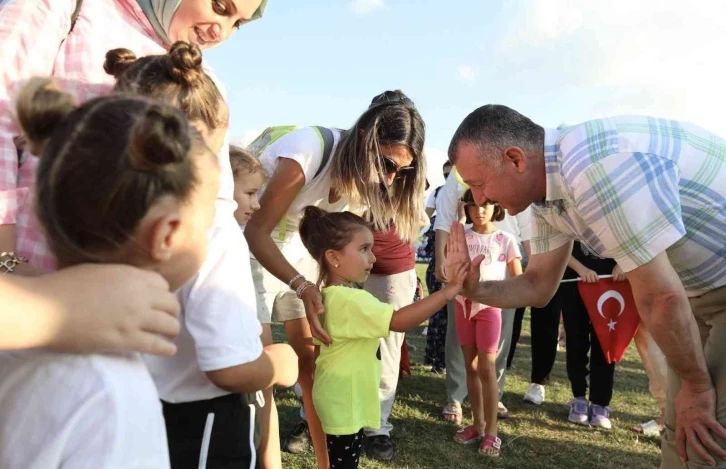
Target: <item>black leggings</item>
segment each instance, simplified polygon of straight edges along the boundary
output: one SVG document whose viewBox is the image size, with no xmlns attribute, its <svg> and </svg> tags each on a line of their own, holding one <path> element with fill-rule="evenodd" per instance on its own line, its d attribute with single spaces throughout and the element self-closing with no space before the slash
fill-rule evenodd
<svg viewBox="0 0 726 469">
<path fill-rule="evenodd" d="M 356 469 L 358 468 L 364 437 L 364 432 L 362 428 L 357 434 L 345 435 L 326 435 L 329 459 L 331 469 Z"/>
</svg>

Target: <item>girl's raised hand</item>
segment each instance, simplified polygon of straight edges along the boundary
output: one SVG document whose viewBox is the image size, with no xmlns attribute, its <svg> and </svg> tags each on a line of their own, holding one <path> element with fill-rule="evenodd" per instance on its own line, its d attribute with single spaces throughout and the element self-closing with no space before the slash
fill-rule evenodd
<svg viewBox="0 0 726 469">
<path fill-rule="evenodd" d="M 480 273 L 480 266 L 485 256 L 478 256 L 472 261 L 470 257 L 464 234 L 464 228 L 462 224 L 454 221 L 451 228 L 450 235 L 447 242 L 447 254 L 445 267 L 447 277 L 451 282 L 453 273 L 459 264 L 465 264 L 467 271 L 467 275 L 462 288 L 468 291 L 474 291 L 479 283 Z"/>
<path fill-rule="evenodd" d="M 449 282 L 442 290 L 446 296 L 447 300 L 450 301 L 454 299 L 460 292 L 468 276 L 469 271 L 467 263 L 457 263 L 449 267 Z"/>
</svg>

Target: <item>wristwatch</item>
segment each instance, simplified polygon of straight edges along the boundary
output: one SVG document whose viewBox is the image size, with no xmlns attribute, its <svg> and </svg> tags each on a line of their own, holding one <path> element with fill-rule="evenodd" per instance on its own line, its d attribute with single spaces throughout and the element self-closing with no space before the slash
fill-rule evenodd
<svg viewBox="0 0 726 469">
<path fill-rule="evenodd" d="M 13 252 L 2 252 L 0 255 L 0 271 L 2 274 L 13 273 L 16 267 L 20 264 L 28 262 L 27 258 L 17 255 Z"/>
</svg>

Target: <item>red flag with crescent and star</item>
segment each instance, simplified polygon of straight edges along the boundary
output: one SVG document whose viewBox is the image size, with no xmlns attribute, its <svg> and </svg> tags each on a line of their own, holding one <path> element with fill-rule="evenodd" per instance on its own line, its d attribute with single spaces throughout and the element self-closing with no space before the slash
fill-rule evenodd
<svg viewBox="0 0 726 469">
<path fill-rule="evenodd" d="M 628 281 L 615 281 L 609 279 L 601 279 L 596 283 L 577 282 L 581 297 L 588 311 L 591 321 L 608 363 L 617 362 L 621 360 L 630 342 L 637 332 L 640 321 L 630 285 Z"/>
</svg>

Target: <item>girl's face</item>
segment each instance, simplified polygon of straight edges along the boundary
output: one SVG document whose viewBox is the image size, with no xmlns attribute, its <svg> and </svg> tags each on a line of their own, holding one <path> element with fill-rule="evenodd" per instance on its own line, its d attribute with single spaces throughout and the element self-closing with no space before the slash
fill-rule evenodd
<svg viewBox="0 0 726 469">
<path fill-rule="evenodd" d="M 250 20 L 259 7 L 262 0 L 182 0 L 172 19 L 168 33 L 170 42 L 183 41 L 196 45 L 202 49 L 210 48 L 229 38 L 232 33 L 243 24 Z"/>
<path fill-rule="evenodd" d="M 258 210 L 260 206 L 258 199 L 258 194 L 264 182 L 264 177 L 262 171 L 257 171 L 252 173 L 241 170 L 235 179 L 234 199 L 237 203 L 238 207 L 234 214 L 237 221 L 240 225 L 245 225 L 249 220 L 254 212 Z"/>
<path fill-rule="evenodd" d="M 367 279 L 376 260 L 376 258 L 372 252 L 373 241 L 373 234 L 371 230 L 366 228 L 361 227 L 354 232 L 350 242 L 341 251 L 330 250 L 326 252 L 326 258 L 331 278 L 337 278 L 350 283 L 362 283 Z"/>
<path fill-rule="evenodd" d="M 184 202 L 163 200 L 156 204 L 151 211 L 156 220 L 152 238 L 154 242 L 152 254 L 156 263 L 152 268 L 160 273 L 169 283 L 172 290 L 178 289 L 198 272 L 207 255 L 208 233 L 212 226 L 215 215 L 215 203 L 219 188 L 219 164 L 216 156 L 205 150 L 203 155 L 199 155 L 196 162 L 198 174 L 201 175 L 198 185 L 190 195 L 189 199 Z"/>
<path fill-rule="evenodd" d="M 495 207 L 494 204 L 487 204 L 481 207 L 473 204 L 468 204 L 466 207 L 467 213 L 472 222 L 473 226 L 483 226 L 491 222 Z"/>
</svg>

